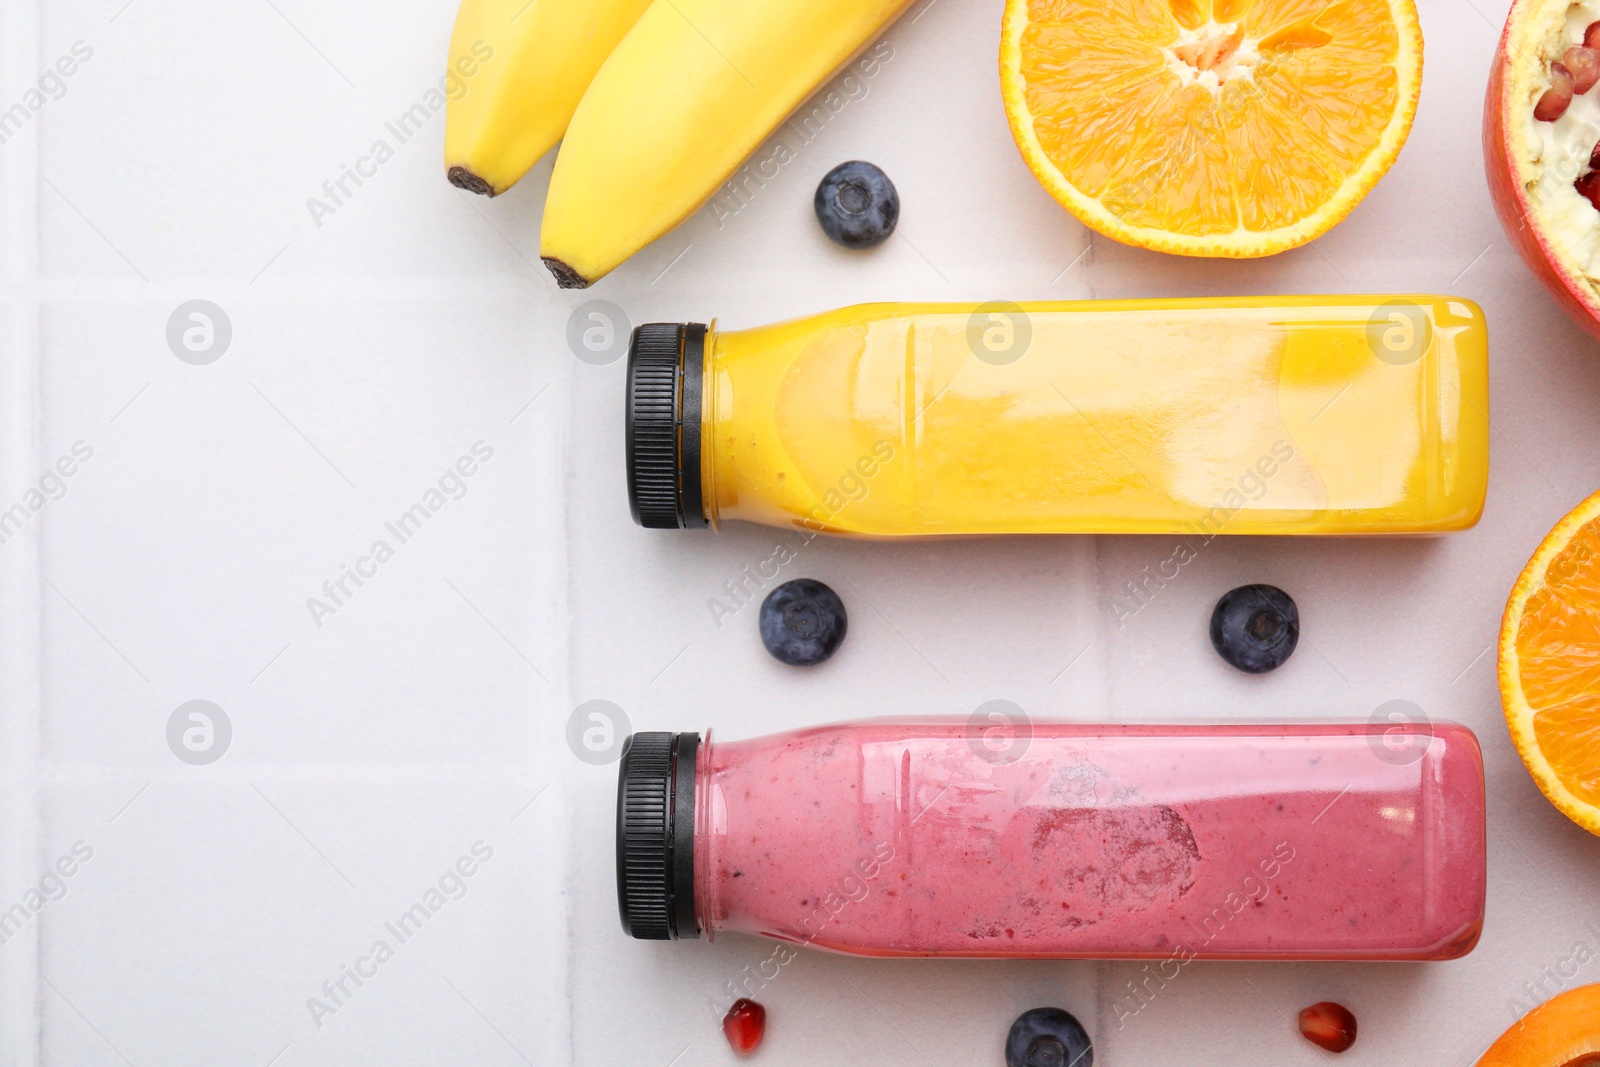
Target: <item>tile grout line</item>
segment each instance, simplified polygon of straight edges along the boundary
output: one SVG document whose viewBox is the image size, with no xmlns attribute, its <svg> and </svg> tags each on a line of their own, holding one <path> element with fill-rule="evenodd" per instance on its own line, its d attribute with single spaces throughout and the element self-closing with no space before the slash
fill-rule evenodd
<svg viewBox="0 0 1600 1067">
<path fill-rule="evenodd" d="M 550 378 L 551 397 L 543 403 L 546 415 L 556 421 L 555 483 L 559 488 L 558 506 L 562 509 L 559 550 L 556 554 L 561 577 L 552 585 L 560 592 L 556 617 L 569 623 L 555 627 L 561 646 L 552 680 L 562 718 L 577 705 L 578 649 L 572 634 L 577 631 L 575 606 L 577 581 L 571 548 L 581 534 L 574 522 L 569 483 L 575 480 L 572 407 L 583 383 L 568 360 L 565 371 Z M 552 1021 L 550 1045 L 560 1044 L 559 1063 L 578 1063 L 578 1035 L 576 981 L 579 959 L 575 909 L 569 908 L 559 929 L 563 943 L 558 950 L 561 963 L 559 1011 L 562 1017 Z M 560 763 L 545 804 L 556 807 L 560 835 L 557 842 L 564 881 L 581 861 L 577 822 L 566 807 L 574 761 Z M 546 723 L 545 729 L 554 730 L 558 724 Z"/>
</svg>

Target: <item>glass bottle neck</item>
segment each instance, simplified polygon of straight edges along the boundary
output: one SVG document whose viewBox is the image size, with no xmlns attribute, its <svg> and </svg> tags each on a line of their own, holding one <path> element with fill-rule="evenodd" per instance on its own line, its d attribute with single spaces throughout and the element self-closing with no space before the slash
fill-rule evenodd
<svg viewBox="0 0 1600 1067">
<path fill-rule="evenodd" d="M 720 821 L 714 807 L 712 780 L 714 757 L 712 730 L 708 727 L 703 734 L 696 761 L 693 862 L 693 888 L 696 923 L 702 936 L 708 941 L 713 940 L 718 909 L 714 898 L 716 881 L 713 876 L 717 836 L 715 830 Z"/>
</svg>

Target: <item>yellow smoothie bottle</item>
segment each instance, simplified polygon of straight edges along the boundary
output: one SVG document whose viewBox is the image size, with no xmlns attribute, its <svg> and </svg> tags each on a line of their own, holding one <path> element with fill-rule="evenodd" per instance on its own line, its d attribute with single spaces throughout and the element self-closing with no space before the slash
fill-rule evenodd
<svg viewBox="0 0 1600 1067">
<path fill-rule="evenodd" d="M 634 519 L 650 528 L 714 527 L 732 519 L 870 537 L 1036 533 L 1369 534 L 1440 532 L 1470 527 L 1481 515 L 1488 475 L 1487 331 L 1482 311 L 1472 302 L 1448 296 L 1403 295 L 854 306 L 768 327 L 729 332 L 698 324 L 647 324 L 636 329 L 629 354 L 627 483 Z"/>
</svg>

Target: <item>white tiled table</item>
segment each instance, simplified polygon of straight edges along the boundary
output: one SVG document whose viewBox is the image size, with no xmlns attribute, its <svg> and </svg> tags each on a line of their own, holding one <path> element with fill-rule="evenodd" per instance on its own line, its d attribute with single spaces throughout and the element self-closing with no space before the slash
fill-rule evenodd
<svg viewBox="0 0 1600 1067">
<path fill-rule="evenodd" d="M 1428 70 L 1417 124 L 1399 164 L 1349 220 L 1314 246 L 1261 262 L 1189 262 L 1093 240 L 1037 187 L 1012 149 L 994 82 L 999 2 L 934 0 L 887 34 L 894 57 L 799 156 L 723 224 L 707 210 L 586 294 L 558 292 L 537 261 L 537 224 L 551 161 L 493 203 L 455 192 L 441 178 L 438 115 L 334 213 L 306 206 L 430 88 L 454 5 L 170 0 L 6 1 L 0 31 L 5 108 L 80 40 L 93 54 L 1 147 L 0 509 L 81 441 L 94 453 L 0 552 L 0 909 L 20 900 L 77 841 L 93 853 L 0 948 L 0 1064 L 712 1064 L 732 1061 L 706 1005 L 718 983 L 769 952 L 753 940 L 651 945 L 624 940 L 615 917 L 611 832 L 614 768 L 580 762 L 564 740 L 571 709 L 593 698 L 617 702 L 636 728 L 715 729 L 728 738 L 855 715 L 968 711 L 992 697 L 1073 719 L 1356 716 L 1398 697 L 1475 726 L 1485 743 L 1490 790 L 1490 900 L 1483 944 L 1465 961 L 1432 965 L 1195 965 L 1122 1029 L 1111 1006 L 1134 964 L 864 961 L 803 955 L 760 995 L 772 1013 L 762 1063 L 998 1064 L 1001 1035 L 1020 1009 L 1060 1003 L 1085 1019 L 1105 1067 L 1317 1063 L 1287 1018 L 1325 996 L 1356 1010 L 1363 1038 L 1341 1063 L 1465 1065 L 1514 1018 L 1512 1002 L 1581 941 L 1598 950 L 1600 844 L 1552 810 L 1505 741 L 1490 649 L 1506 590 L 1541 533 L 1600 481 L 1600 356 L 1517 263 L 1491 214 L 1478 151 L 1482 90 L 1505 5 L 1497 0 L 1423 0 Z M 1485 521 L 1454 538 L 1407 541 L 1217 541 L 1120 630 L 1105 604 L 1122 580 L 1171 554 L 1169 540 L 1112 537 L 872 546 L 817 540 L 785 572 L 830 582 L 852 604 L 851 638 L 824 670 L 787 671 L 761 652 L 751 609 L 716 627 L 706 603 L 739 568 L 771 554 L 774 531 L 655 534 L 631 526 L 622 489 L 621 365 L 580 362 L 563 340 L 569 314 L 591 296 L 615 301 L 635 321 L 711 318 L 745 326 L 866 299 L 980 299 L 1385 290 L 1455 291 L 1485 305 L 1493 333 L 1493 469 Z M 1245 579 L 1281 584 L 1303 607 L 1303 649 L 1274 676 L 1246 679 L 1217 660 L 1203 634 L 1213 598 Z M 809 217 L 816 180 L 849 157 L 881 163 L 900 186 L 903 238 L 866 257 L 831 248 Z M 306 606 L 478 442 L 494 451 L 453 498 L 329 613 Z M 232 328 L 228 350 L 207 365 L 180 361 L 166 343 L 168 317 L 195 298 L 218 304 Z M 168 718 L 191 699 L 223 708 L 233 734 L 221 760 L 192 766 L 167 746 Z M 386 929 L 480 841 L 493 855 L 402 945 Z M 373 975 L 331 999 L 346 965 Z M 361 963 L 379 938 L 397 947 L 382 963 Z"/>
</svg>

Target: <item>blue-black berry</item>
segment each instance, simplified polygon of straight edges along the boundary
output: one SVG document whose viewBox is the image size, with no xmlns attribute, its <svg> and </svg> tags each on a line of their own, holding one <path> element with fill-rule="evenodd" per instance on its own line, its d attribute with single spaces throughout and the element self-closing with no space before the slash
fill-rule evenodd
<svg viewBox="0 0 1600 1067">
<path fill-rule="evenodd" d="M 1299 617 L 1295 601 L 1282 590 L 1270 585 L 1254 584 L 1235 588 L 1224 595 L 1217 603 L 1210 621 L 1210 639 L 1219 655 L 1237 669 L 1250 673 L 1263 673 L 1281 666 L 1295 650 L 1299 634 Z"/>
<path fill-rule="evenodd" d="M 1093 1067 L 1092 1044 L 1084 1028 L 1074 1016 L 1060 1008 L 1046 1007 L 1029 1010 L 1016 1018 L 1007 1036 L 1004 1053 L 1005 1067 Z"/>
<path fill-rule="evenodd" d="M 789 665 L 808 666 L 823 662 L 834 654 L 846 635 L 847 617 L 844 605 L 836 593 L 827 585 L 811 579 L 796 579 L 784 583 L 773 590 L 762 603 L 759 616 L 761 638 L 766 648 L 775 658 Z"/>
<path fill-rule="evenodd" d="M 815 194 L 814 206 L 821 228 L 831 240 L 847 248 L 862 249 L 874 247 L 886 241 L 894 232 L 899 216 L 899 199 L 895 187 L 886 174 L 875 165 L 861 161 L 850 161 L 837 166 L 823 178 Z"/>
</svg>

